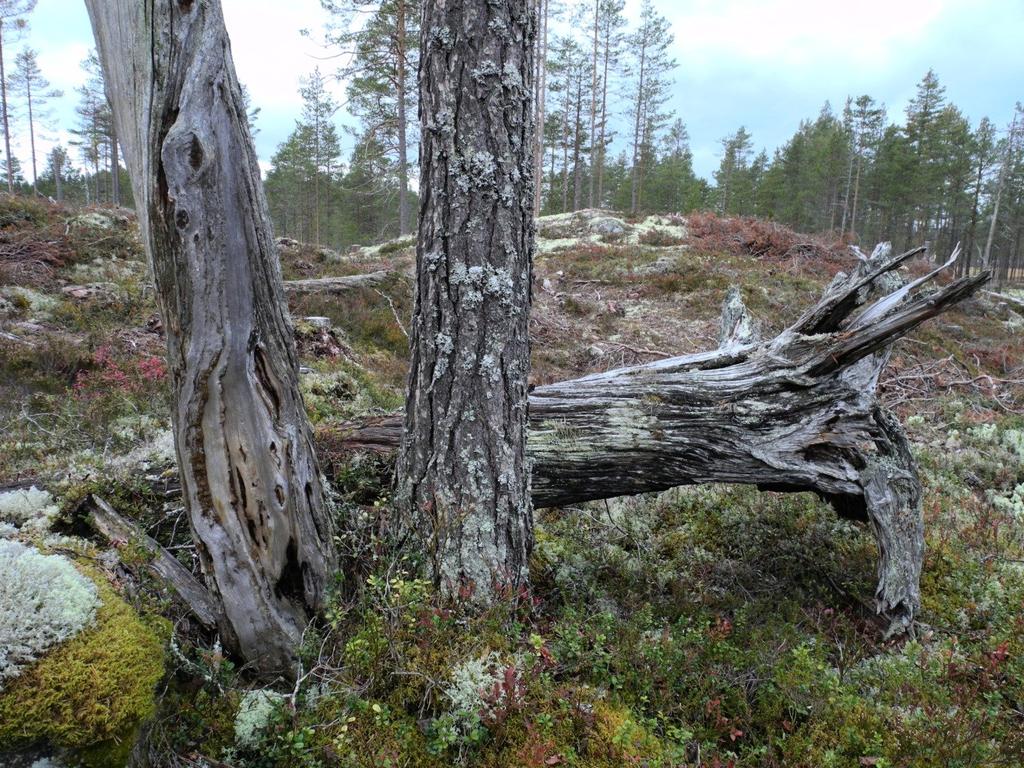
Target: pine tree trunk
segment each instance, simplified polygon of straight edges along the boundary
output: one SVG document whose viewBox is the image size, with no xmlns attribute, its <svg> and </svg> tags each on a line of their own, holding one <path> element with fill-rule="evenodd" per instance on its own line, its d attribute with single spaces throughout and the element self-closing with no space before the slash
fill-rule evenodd
<svg viewBox="0 0 1024 768">
<path fill-rule="evenodd" d="M 3 41 L 3 19 L 0 19 L 0 110 L 2 110 L 3 129 L 5 146 L 8 193 L 14 194 L 13 173 L 13 160 L 11 152 L 9 115 L 8 114 L 7 81 L 5 70 Z"/>
<path fill-rule="evenodd" d="M 62 167 L 62 163 L 58 162 L 54 162 L 54 169 L 56 201 L 59 203 L 63 202 L 63 188 Z"/>
<path fill-rule="evenodd" d="M 289 321 L 284 309 L 280 272 L 256 158 L 218 0 L 87 0 L 116 122 L 129 169 L 167 335 L 169 368 L 173 394 L 172 420 L 184 496 L 194 538 L 208 584 L 224 605 L 221 633 L 228 647 L 266 673 L 292 668 L 304 627 L 319 604 L 333 567 L 332 528 L 298 386 L 298 366 Z"/>
<path fill-rule="evenodd" d="M 635 215 L 638 211 L 639 201 L 639 187 L 640 183 L 639 172 L 642 118 L 643 114 L 645 82 L 646 48 L 642 46 L 640 54 L 640 63 L 635 106 L 636 111 L 633 138 L 631 173 L 631 207 L 630 212 Z"/>
<path fill-rule="evenodd" d="M 983 257 L 983 268 L 991 268 L 991 252 L 995 237 L 1005 183 L 1007 171 L 1012 159 L 1017 126 L 1017 116 L 1015 116 L 1009 132 L 1005 153 L 998 178 L 993 212 L 990 224 Z M 1002 270 L 996 270 L 997 291 L 1002 288 L 1003 280 Z"/>
<path fill-rule="evenodd" d="M 970 217 L 965 248 L 965 257 L 960 266 L 960 275 L 965 276 L 970 274 L 977 232 L 980 198 L 983 181 L 984 167 L 984 156 L 979 161 L 978 169 L 976 177 Z"/>
<path fill-rule="evenodd" d="M 597 205 L 602 207 L 604 198 L 604 178 L 606 151 L 607 107 L 608 79 L 610 65 L 611 47 L 610 37 L 611 33 L 609 25 L 606 32 L 604 43 L 600 130 L 597 177 Z"/>
<path fill-rule="evenodd" d="M 33 103 L 31 85 L 31 76 L 26 81 L 26 89 L 28 113 L 28 122 L 30 137 L 31 162 L 32 168 L 33 189 L 34 193 L 38 194 L 38 182 L 34 126 Z"/>
<path fill-rule="evenodd" d="M 320 104 L 318 100 L 314 121 L 314 154 L 315 154 L 313 171 L 314 175 L 314 243 L 318 248 L 320 245 L 320 213 L 321 211 L 320 188 L 321 145 Z"/>
<path fill-rule="evenodd" d="M 538 51 L 535 64 L 535 94 L 536 114 L 534 132 L 535 151 L 534 158 L 534 165 L 537 175 L 534 181 L 534 217 L 539 216 L 542 208 L 543 186 L 542 179 L 546 100 L 546 65 L 549 0 L 538 0 L 538 14 L 541 33 L 537 37 Z M 553 185 L 553 166 L 552 164 L 551 182 Z"/>
<path fill-rule="evenodd" d="M 116 128 L 112 128 L 110 137 L 111 145 L 111 192 L 112 202 L 114 206 L 119 206 L 121 202 L 119 166 L 120 166 L 119 153 L 119 146 Z"/>
<path fill-rule="evenodd" d="M 436 584 L 449 595 L 467 584 L 482 603 L 492 598 L 497 584 L 521 584 L 527 577 L 527 559 L 532 543 L 532 511 L 525 451 L 527 422 L 528 328 L 533 240 L 533 117 L 531 113 L 535 20 L 533 0 L 467 0 L 461 3 L 428 0 L 423 4 L 420 71 L 421 149 L 421 199 L 417 255 L 417 284 L 404 441 L 398 464 L 398 501 L 410 530 L 422 543 Z"/>
<path fill-rule="evenodd" d="M 856 234 L 856 225 L 859 196 L 859 190 L 862 164 L 860 156 L 858 154 L 854 185 L 853 198 L 850 219 L 850 226 L 849 230 L 852 236 Z"/>
<path fill-rule="evenodd" d="M 570 84 L 567 77 L 565 84 L 565 93 L 563 107 L 562 156 L 562 213 L 567 212 L 569 205 L 569 138 L 570 134 L 569 121 L 569 115 L 571 107 L 571 97 Z"/>
<path fill-rule="evenodd" d="M 600 0 L 594 0 L 594 26 L 592 60 L 592 72 L 590 98 L 590 129 L 589 133 L 590 147 L 589 152 L 590 162 L 589 185 L 588 207 L 595 208 L 595 162 L 596 130 L 596 116 L 598 73 L 599 36 L 600 10 Z"/>
<path fill-rule="evenodd" d="M 583 136 L 582 113 L 583 89 L 583 73 L 581 68 L 577 75 L 577 85 L 573 155 L 573 211 L 580 210 L 582 203 L 582 146 Z"/>
<path fill-rule="evenodd" d="M 406 9 L 405 0 L 398 0 L 397 7 L 397 85 L 397 126 L 399 178 L 399 234 L 405 236 L 410 230 L 408 188 L 408 175 L 409 165 L 408 161 L 406 99 L 406 49 L 407 43 L 406 32 L 407 26 L 405 13 Z"/>
</svg>

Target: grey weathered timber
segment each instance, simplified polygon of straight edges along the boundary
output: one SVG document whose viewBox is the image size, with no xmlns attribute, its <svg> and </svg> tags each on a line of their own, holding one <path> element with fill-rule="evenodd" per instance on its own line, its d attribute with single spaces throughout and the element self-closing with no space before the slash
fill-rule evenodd
<svg viewBox="0 0 1024 768">
<path fill-rule="evenodd" d="M 258 168 L 219 0 L 87 0 L 119 137 L 131 178 L 167 337 L 169 370 L 173 394 L 172 420 L 185 504 L 208 585 L 224 606 L 220 629 L 226 645 L 264 672 L 290 668 L 305 625 L 318 606 L 334 563 L 330 520 L 298 386 L 298 364 L 282 294 L 280 271 Z"/>
<path fill-rule="evenodd" d="M 896 255 L 881 247 L 849 276 L 840 274 L 819 301 L 792 326 L 773 339 L 757 342 L 738 293 L 732 291 L 723 308 L 723 343 L 719 349 L 537 387 L 530 395 L 528 452 L 532 466 L 532 500 L 539 508 L 706 483 L 741 483 L 777 491 L 813 491 L 832 503 L 842 516 L 869 522 L 879 547 L 878 610 L 890 617 L 893 632 L 908 627 L 918 608 L 923 539 L 919 478 L 904 433 L 897 420 L 877 402 L 876 387 L 893 341 L 976 292 L 988 279 L 989 273 L 957 281 L 930 293 L 914 295 L 895 288 L 890 274 L 922 249 Z M 365 432 L 353 425 L 348 442 L 362 451 L 394 448 L 398 438 L 397 420 L 377 419 Z M 855 312 L 871 299 L 872 303 L 861 314 Z"/>
<path fill-rule="evenodd" d="M 149 553 L 148 569 L 157 577 L 168 585 L 204 627 L 214 629 L 220 623 L 222 611 L 219 603 L 196 577 L 155 540 L 148 536 L 138 524 L 120 514 L 103 498 L 93 495 L 90 521 L 94 528 L 109 540 L 129 542 Z"/>
<path fill-rule="evenodd" d="M 387 280 L 392 273 L 387 271 L 376 271 L 376 272 L 336 277 L 287 280 L 284 284 L 285 292 L 290 295 L 301 295 L 316 294 L 339 295 L 357 289 L 377 286 Z"/>
<path fill-rule="evenodd" d="M 497 584 L 519 584 L 525 579 L 532 538 L 532 515 L 525 450 L 527 423 L 528 328 L 533 240 L 532 193 L 532 90 L 535 17 L 532 0 L 426 0 L 422 7 L 420 71 L 421 165 L 416 294 L 404 439 L 398 462 L 397 499 L 409 533 L 421 542 L 433 576 L 442 591 L 451 593 L 468 584 L 479 601 L 488 600 Z"/>
</svg>

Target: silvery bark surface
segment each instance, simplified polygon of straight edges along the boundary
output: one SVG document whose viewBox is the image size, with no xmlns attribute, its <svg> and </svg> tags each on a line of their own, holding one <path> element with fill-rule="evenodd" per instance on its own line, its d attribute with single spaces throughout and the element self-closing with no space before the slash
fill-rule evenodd
<svg viewBox="0 0 1024 768">
<path fill-rule="evenodd" d="M 221 629 L 226 645 L 266 672 L 289 668 L 309 616 L 317 609 L 334 562 L 331 527 L 309 429 L 298 389 L 298 364 L 281 285 L 281 276 L 256 158 L 218 0 L 87 0 L 120 140 L 128 166 L 167 335 L 174 435 L 186 506 L 208 585 L 224 606 Z"/>
<path fill-rule="evenodd" d="M 879 403 L 876 394 L 877 379 L 888 360 L 890 345 L 918 325 L 972 295 L 988 278 L 988 274 L 963 279 L 930 293 L 913 293 L 951 263 L 898 289 L 890 273 L 922 249 L 895 256 L 882 247 L 850 276 L 841 275 L 797 322 L 772 340 L 761 341 L 736 291 L 730 293 L 723 308 L 723 332 L 719 349 L 538 387 L 530 393 L 528 453 L 532 467 L 532 500 L 536 507 L 551 507 L 704 483 L 741 483 L 778 491 L 813 491 L 830 502 L 842 516 L 869 522 L 879 548 L 878 610 L 889 616 L 894 632 L 908 627 L 919 607 L 924 540 L 919 478 L 906 436 L 896 418 Z M 398 419 L 380 419 L 339 436 L 338 442 L 357 450 L 384 451 L 398 443 Z"/>
<path fill-rule="evenodd" d="M 525 449 L 527 423 L 528 329 L 533 241 L 533 95 L 535 15 L 531 0 L 468 1 L 427 0 L 422 7 L 420 72 L 421 162 L 417 280 L 404 439 L 398 463 L 397 499 L 411 534 L 421 542 L 434 579 L 446 593 L 470 584 L 477 598 L 486 602 L 498 584 L 519 584 L 525 579 L 532 540 L 532 514 Z"/>
</svg>

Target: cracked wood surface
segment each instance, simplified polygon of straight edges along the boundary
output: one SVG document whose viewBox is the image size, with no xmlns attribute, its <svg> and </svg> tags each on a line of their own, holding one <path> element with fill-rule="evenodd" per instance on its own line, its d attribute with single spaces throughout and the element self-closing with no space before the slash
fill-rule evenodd
<svg viewBox="0 0 1024 768">
<path fill-rule="evenodd" d="M 908 627 L 919 607 L 923 540 L 919 478 L 906 438 L 898 421 L 877 402 L 876 387 L 893 341 L 976 292 L 988 279 L 987 273 L 917 295 L 901 290 L 892 273 L 920 250 L 895 255 L 881 246 L 850 275 L 838 275 L 815 306 L 774 339 L 759 342 L 738 294 L 731 291 L 723 307 L 722 348 L 537 387 L 530 394 L 528 450 L 532 467 L 532 501 L 537 507 L 556 506 L 700 483 L 742 483 L 768 490 L 817 492 L 844 516 L 869 522 L 879 547 L 878 609 L 890 617 L 892 632 Z M 394 449 L 400 436 L 399 419 L 376 419 L 365 431 L 357 424 L 337 442 L 362 450 Z M 917 288 L 937 276 L 933 273 L 912 286 Z"/>
<path fill-rule="evenodd" d="M 320 602 L 335 561 L 321 478 L 298 388 L 298 363 L 283 298 L 280 269 L 257 164 L 219 0 L 87 0 L 117 129 L 132 180 L 142 232 L 155 277 L 156 291 L 167 336 L 174 436 L 185 502 L 207 584 L 224 606 L 220 629 L 227 646 L 267 674 L 292 668 L 302 632 Z"/>
</svg>

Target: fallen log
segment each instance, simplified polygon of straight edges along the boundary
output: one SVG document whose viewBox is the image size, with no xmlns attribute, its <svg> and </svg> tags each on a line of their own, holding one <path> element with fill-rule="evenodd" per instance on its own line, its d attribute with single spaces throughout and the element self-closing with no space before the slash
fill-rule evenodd
<svg viewBox="0 0 1024 768">
<path fill-rule="evenodd" d="M 205 628 L 216 629 L 221 613 L 220 604 L 197 578 L 156 541 L 147 535 L 136 523 L 121 515 L 103 498 L 93 495 L 90 521 L 95 530 L 112 542 L 128 542 L 146 551 L 151 558 L 147 564 L 152 573 L 169 586 Z"/>
<path fill-rule="evenodd" d="M 338 295 L 359 288 L 372 288 L 385 282 L 391 273 L 387 271 L 378 271 L 368 273 L 337 277 L 285 280 L 284 287 L 287 295 L 304 295 L 317 293 L 332 295 Z"/>
<path fill-rule="evenodd" d="M 1011 309 L 1017 313 L 1024 313 L 1024 300 L 1001 293 L 987 290 L 983 292 L 993 300 L 1006 303 Z"/>
<path fill-rule="evenodd" d="M 954 261 L 900 288 L 894 271 L 924 248 L 896 255 L 883 244 L 849 275 L 840 273 L 818 301 L 798 321 L 771 340 L 761 342 L 737 292 L 731 292 L 724 307 L 721 348 L 710 352 L 683 356 L 538 387 L 531 392 L 528 449 L 532 464 L 532 496 L 536 507 L 561 506 L 591 500 L 665 490 L 677 486 L 702 483 L 741 483 L 778 491 L 812 491 L 830 502 L 840 515 L 870 523 L 879 551 L 876 609 L 890 619 L 890 634 L 910 628 L 920 604 L 920 577 L 924 545 L 920 482 L 907 440 L 898 420 L 879 403 L 875 390 L 892 342 L 976 292 L 989 279 L 989 273 L 961 279 L 930 293 L 913 293 Z M 331 438 L 334 446 L 366 450 L 395 449 L 400 438 L 400 417 L 396 417 L 343 428 Z"/>
</svg>

